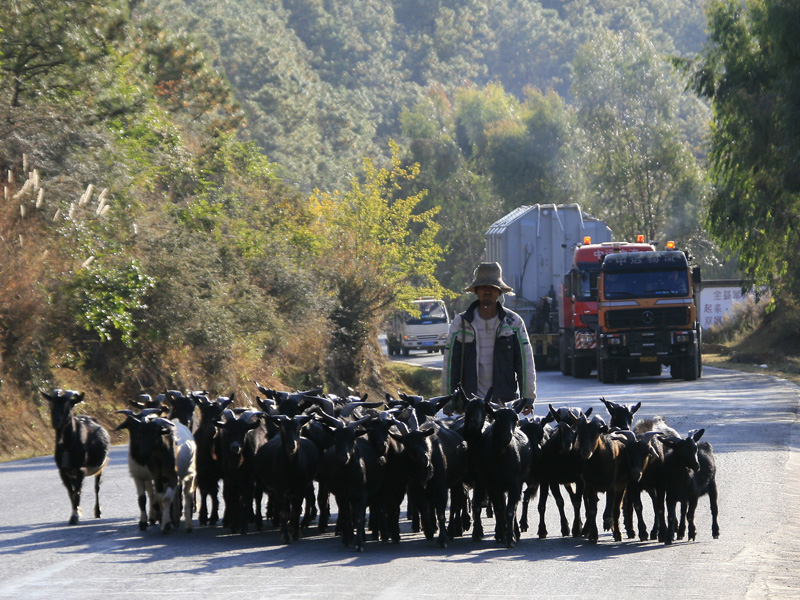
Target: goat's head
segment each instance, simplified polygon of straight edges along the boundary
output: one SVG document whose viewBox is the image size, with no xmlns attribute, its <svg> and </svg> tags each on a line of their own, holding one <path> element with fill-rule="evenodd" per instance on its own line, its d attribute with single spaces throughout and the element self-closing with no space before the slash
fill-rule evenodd
<svg viewBox="0 0 800 600">
<path fill-rule="evenodd" d="M 608 432 L 608 427 L 601 417 L 595 416 L 590 420 L 583 413 L 579 418 L 577 424 L 577 438 L 576 443 L 582 459 L 590 459 L 600 443 L 600 439 L 602 435 Z"/>
<path fill-rule="evenodd" d="M 71 424 L 73 416 L 73 410 L 74 406 L 82 402 L 85 394 L 70 390 L 55 389 L 50 394 L 40 391 L 43 397 L 47 399 L 49 404 L 51 416 L 51 423 L 53 428 L 58 431 Z"/>
<path fill-rule="evenodd" d="M 247 411 L 223 420 L 219 420 L 215 423 L 220 439 L 223 465 L 228 468 L 236 468 L 242 464 L 244 458 L 243 453 L 247 433 L 260 425 L 261 411 Z"/>
<path fill-rule="evenodd" d="M 433 452 L 432 437 L 435 433 L 435 427 L 430 427 L 426 429 L 409 431 L 400 434 L 392 432 L 390 435 L 401 444 L 403 453 L 407 457 L 411 471 L 411 477 L 417 476 L 417 483 L 424 487 L 433 475 L 434 469 L 432 459 Z"/>
<path fill-rule="evenodd" d="M 698 452 L 697 443 L 704 433 L 704 429 L 690 431 L 685 438 L 665 437 L 662 438 L 662 443 L 676 453 L 679 460 L 688 468 L 697 471 L 700 467 L 698 459 Z"/>
<path fill-rule="evenodd" d="M 489 402 L 486 406 L 487 415 L 493 422 L 491 426 L 492 432 L 493 443 L 496 447 L 503 448 L 509 445 L 512 441 L 519 422 L 519 418 L 517 412 L 510 407 L 502 406 Z"/>
<path fill-rule="evenodd" d="M 603 396 L 600 399 L 605 406 L 611 418 L 609 426 L 624 430 L 630 430 L 633 420 L 633 416 L 641 408 L 641 401 L 634 404 L 621 404 L 606 400 Z"/>
</svg>

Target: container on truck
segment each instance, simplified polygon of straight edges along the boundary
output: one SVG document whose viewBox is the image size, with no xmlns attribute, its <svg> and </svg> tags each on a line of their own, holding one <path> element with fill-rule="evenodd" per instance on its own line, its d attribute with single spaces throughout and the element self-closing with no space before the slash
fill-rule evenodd
<svg viewBox="0 0 800 600">
<path fill-rule="evenodd" d="M 449 315 L 443 300 L 431 297 L 422 297 L 411 302 L 415 309 L 414 313 L 402 310 L 394 312 L 388 319 L 386 323 L 386 330 L 387 348 L 389 355 L 397 355 L 402 354 L 407 357 L 411 350 L 424 350 L 430 353 L 444 350 L 447 341 L 447 337 L 450 321 Z"/>
<path fill-rule="evenodd" d="M 702 329 L 698 319 L 697 302 L 701 280 L 699 267 L 691 267 L 686 253 L 673 249 L 674 245 L 668 241 L 667 250 L 630 253 L 609 254 L 604 257 L 598 282 L 597 377 L 601 382 L 612 383 L 631 374 L 661 375 L 662 365 L 669 366 L 673 378 L 695 380 L 702 375 Z"/>
</svg>

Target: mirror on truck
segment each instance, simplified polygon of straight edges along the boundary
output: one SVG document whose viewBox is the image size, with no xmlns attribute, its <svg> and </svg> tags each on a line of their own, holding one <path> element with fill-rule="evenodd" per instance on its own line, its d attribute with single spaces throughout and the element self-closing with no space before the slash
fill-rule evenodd
<svg viewBox="0 0 800 600">
<path fill-rule="evenodd" d="M 701 283 L 701 271 L 699 266 L 696 266 L 692 268 L 692 278 L 693 284 L 697 284 L 696 285 Z"/>
</svg>

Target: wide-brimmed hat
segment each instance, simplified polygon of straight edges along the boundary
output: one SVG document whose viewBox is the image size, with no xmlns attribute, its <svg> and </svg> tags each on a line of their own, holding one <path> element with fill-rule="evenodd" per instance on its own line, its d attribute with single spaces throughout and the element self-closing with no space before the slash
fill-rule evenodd
<svg viewBox="0 0 800 600">
<path fill-rule="evenodd" d="M 492 286 L 498 288 L 501 292 L 506 293 L 514 290 L 504 282 L 502 278 L 502 269 L 499 263 L 495 262 L 483 262 L 475 269 L 473 282 L 464 290 L 474 292 L 476 287 L 484 285 Z"/>
</svg>

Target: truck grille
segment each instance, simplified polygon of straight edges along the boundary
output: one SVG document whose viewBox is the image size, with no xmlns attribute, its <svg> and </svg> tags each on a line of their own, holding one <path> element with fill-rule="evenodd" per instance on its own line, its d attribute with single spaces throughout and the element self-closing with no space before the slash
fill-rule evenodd
<svg viewBox="0 0 800 600">
<path fill-rule="evenodd" d="M 688 326 L 690 317 L 688 307 L 670 307 L 668 308 L 627 309 L 608 311 L 605 315 L 605 326 L 608 330 L 631 328 L 649 328 Z"/>
</svg>

